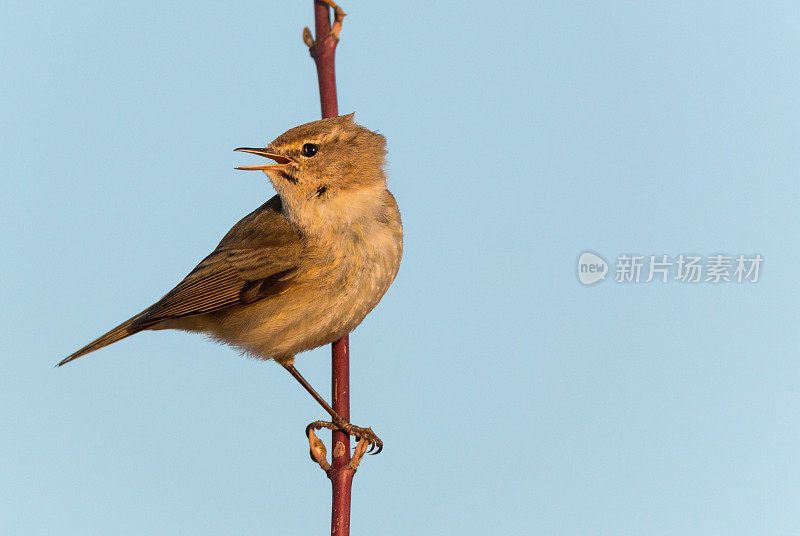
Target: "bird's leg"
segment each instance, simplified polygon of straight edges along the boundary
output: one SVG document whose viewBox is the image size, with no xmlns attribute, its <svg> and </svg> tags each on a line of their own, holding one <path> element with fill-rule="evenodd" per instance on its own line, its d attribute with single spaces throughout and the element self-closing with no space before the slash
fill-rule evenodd
<svg viewBox="0 0 800 536">
<path fill-rule="evenodd" d="M 332 418 L 332 422 L 322 421 L 316 421 L 309 424 L 306 428 L 306 434 L 308 437 L 310 429 L 318 430 L 322 428 L 333 430 L 339 430 L 357 438 L 359 440 L 366 440 L 369 444 L 369 450 L 371 454 L 377 454 L 381 452 L 383 444 L 379 437 L 369 427 L 365 428 L 355 426 L 338 414 L 316 391 L 297 370 L 292 363 L 281 362 L 282 366 L 301 384 Z"/>
</svg>

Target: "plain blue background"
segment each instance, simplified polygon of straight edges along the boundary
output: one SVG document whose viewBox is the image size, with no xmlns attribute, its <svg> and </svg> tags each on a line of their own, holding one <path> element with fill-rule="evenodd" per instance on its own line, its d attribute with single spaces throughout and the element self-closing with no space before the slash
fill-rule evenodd
<svg viewBox="0 0 800 536">
<path fill-rule="evenodd" d="M 388 136 L 391 186 L 403 211 L 406 235 L 405 257 L 398 278 L 381 304 L 351 337 L 353 422 L 373 426 L 387 444 L 382 455 L 365 460 L 355 480 L 352 534 L 796 534 L 800 528 L 800 366 L 797 323 L 800 141 L 799 9 L 796 2 L 612 2 L 468 2 L 384 3 L 350 0 L 337 58 L 340 111 Z M 4 181 L 2 291 L 3 354 L 0 387 L 0 533 L 21 535 L 324 534 L 329 530 L 329 482 L 308 457 L 303 427 L 324 414 L 283 370 L 192 335 L 175 332 L 144 333 L 56 370 L 58 360 L 159 298 L 209 252 L 231 225 L 274 193 L 264 176 L 232 169 L 253 160 L 231 150 L 266 143 L 291 126 L 319 118 L 316 72 L 300 37 L 303 25 L 314 25 L 311 0 L 292 2 L 193 3 L 185 2 L 6 2 L 0 14 L 0 156 Z M 758 284 L 617 284 L 610 280 L 585 288 L 576 280 L 576 257 L 588 249 L 612 259 L 618 254 L 761 254 L 765 259 Z M 329 348 L 301 355 L 297 367 L 327 394 Z"/>
</svg>

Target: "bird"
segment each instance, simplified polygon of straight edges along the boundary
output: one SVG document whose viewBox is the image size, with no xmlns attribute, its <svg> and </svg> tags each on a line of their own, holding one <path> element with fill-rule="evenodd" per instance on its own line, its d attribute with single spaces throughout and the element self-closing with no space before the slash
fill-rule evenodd
<svg viewBox="0 0 800 536">
<path fill-rule="evenodd" d="M 379 453 L 383 444 L 371 429 L 354 426 L 332 409 L 294 367 L 296 354 L 330 343 L 350 333 L 381 300 L 398 273 L 403 251 L 403 229 L 398 204 L 387 186 L 385 137 L 356 123 L 353 113 L 310 122 L 291 128 L 264 147 L 241 147 L 234 150 L 268 158 L 275 163 L 241 166 L 237 170 L 263 171 L 278 193 L 233 226 L 214 249 L 181 282 L 152 305 L 59 362 L 57 367 L 142 331 L 170 329 L 201 333 L 235 348 L 253 358 L 277 361 L 310 393 L 332 418 L 331 422 L 317 421 L 326 427 L 341 430 L 366 442 Z"/>
</svg>

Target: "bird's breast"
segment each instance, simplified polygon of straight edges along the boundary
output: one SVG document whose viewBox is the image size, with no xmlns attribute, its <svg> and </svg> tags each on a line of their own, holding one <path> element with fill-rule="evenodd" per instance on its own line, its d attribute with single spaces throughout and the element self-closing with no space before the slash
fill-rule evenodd
<svg viewBox="0 0 800 536">
<path fill-rule="evenodd" d="M 373 220 L 357 222 L 339 230 L 325 242 L 324 251 L 317 261 L 320 267 L 320 277 L 317 282 L 323 292 L 330 292 L 337 303 L 328 313 L 342 321 L 343 325 L 339 330 L 351 330 L 375 307 L 387 290 L 397 273 L 402 255 L 402 230 L 398 218 L 387 221 Z"/>
<path fill-rule="evenodd" d="M 327 234 L 308 239 L 302 262 L 289 288 L 277 296 L 256 303 L 240 311 L 227 315 L 216 337 L 262 358 L 284 358 L 334 341 L 352 331 L 378 303 L 388 289 L 398 271 L 402 253 L 402 229 L 398 212 L 387 218 L 357 222 Z"/>
</svg>

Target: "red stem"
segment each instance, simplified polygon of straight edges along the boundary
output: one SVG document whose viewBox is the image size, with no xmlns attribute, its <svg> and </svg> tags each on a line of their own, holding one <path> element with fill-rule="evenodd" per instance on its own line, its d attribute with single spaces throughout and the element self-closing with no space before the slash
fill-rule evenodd
<svg viewBox="0 0 800 536">
<path fill-rule="evenodd" d="M 331 29 L 330 15 L 328 5 L 318 0 L 314 0 L 315 22 L 315 34 L 316 40 L 312 50 L 317 70 L 322 114 L 323 118 L 338 116 L 338 107 L 335 74 L 335 64 L 334 60 L 337 41 L 330 33 Z"/>
<path fill-rule="evenodd" d="M 331 530 L 332 536 L 348 536 L 350 524 L 351 489 L 355 470 L 349 467 L 350 457 L 350 442 L 349 437 L 346 433 L 337 430 L 332 433 L 333 454 L 332 467 L 327 473 L 332 483 L 332 507 Z M 350 419 L 349 396 L 349 337 L 345 336 L 332 344 L 332 406 L 339 415 L 348 420 Z"/>
<path fill-rule="evenodd" d="M 331 26 L 329 6 L 318 0 L 314 0 L 314 6 L 316 39 L 311 49 L 317 70 L 319 86 L 322 118 L 338 116 L 338 107 L 335 74 L 335 51 L 338 40 L 331 35 Z M 351 458 L 349 436 L 341 431 L 332 431 L 333 459 L 332 467 L 327 472 L 332 484 L 332 503 L 331 536 L 349 536 L 350 522 L 351 489 L 355 470 L 348 466 Z M 350 420 L 349 393 L 349 339 L 347 335 L 332 344 L 332 406 L 335 412 L 346 419 Z"/>
</svg>

